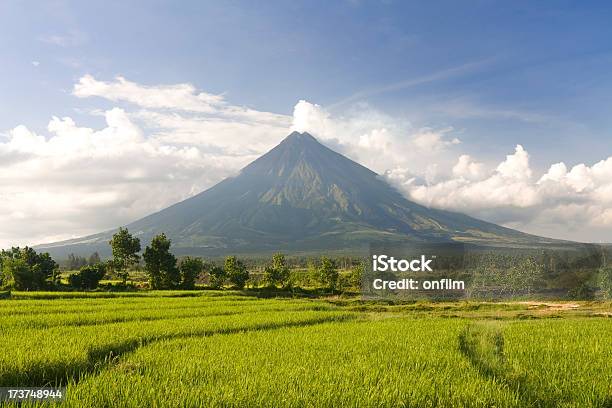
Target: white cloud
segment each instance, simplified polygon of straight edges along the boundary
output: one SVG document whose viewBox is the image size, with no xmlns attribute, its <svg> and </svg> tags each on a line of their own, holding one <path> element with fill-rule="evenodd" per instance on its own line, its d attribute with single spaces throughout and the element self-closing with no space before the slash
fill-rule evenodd
<svg viewBox="0 0 612 408">
<path fill-rule="evenodd" d="M 302 100 L 296 104 L 293 114 L 293 130 L 309 132 L 330 146 L 351 158 L 381 174 L 390 168 L 401 167 L 409 163 L 412 169 L 432 168 L 431 164 L 435 160 L 446 160 L 450 158 L 452 149 L 461 141 L 452 135 L 453 128 L 434 129 L 430 128 L 416 128 L 407 120 L 386 115 L 364 104 L 357 105 L 340 115 L 332 115 L 321 106 Z"/>
<path fill-rule="evenodd" d="M 415 146 L 422 150 L 440 150 L 450 146 L 455 145 L 460 143 L 459 139 L 455 137 L 450 140 L 444 140 L 443 137 L 445 133 L 452 131 L 452 128 L 444 129 L 439 131 L 435 131 L 427 128 L 422 130 L 419 134 L 415 135 L 414 140 Z"/>
<path fill-rule="evenodd" d="M 484 165 L 481 163 L 473 161 L 469 155 L 464 154 L 460 156 L 457 162 L 452 169 L 452 174 L 456 177 L 464 178 L 468 179 L 473 180 L 479 179 L 483 174 L 483 169 Z"/>
<path fill-rule="evenodd" d="M 115 108 L 106 112 L 106 127 L 100 130 L 78 127 L 71 118 L 53 118 L 49 123 L 50 136 L 46 138 L 35 134 L 22 125 L 9 132 L 8 142 L 0 143 L 0 155 L 22 154 L 22 160 L 0 164 L 0 182 L 3 187 L 0 197 L 0 223 L 3 227 L 0 233 L 0 245 L 42 242 L 57 238 L 66 238 L 105 229 L 128 222 L 191 195 L 236 170 L 246 162 L 245 158 L 211 154 L 194 147 L 167 145 L 153 138 L 147 138 L 122 109 Z"/>
<path fill-rule="evenodd" d="M 98 81 L 92 75 L 84 75 L 74 86 L 73 94 L 80 98 L 96 96 L 113 101 L 127 101 L 146 108 L 159 108 L 188 110 L 197 112 L 210 113 L 216 111 L 216 106 L 223 104 L 223 96 L 199 92 L 190 84 L 184 84 L 150 87 L 131 82 L 120 76 L 113 82 Z"/>
<path fill-rule="evenodd" d="M 106 124 L 100 129 L 79 126 L 71 117 L 52 117 L 47 126 L 47 135 L 37 134 L 21 124 L 6 132 L 4 140 L 0 139 L 0 226 L 0 246 L 32 244 L 85 235 L 121 225 L 195 194 L 232 174 L 277 143 L 288 134 L 291 120 L 289 116 L 256 111 L 227 103 L 223 97 L 201 92 L 186 84 L 150 87 L 119 79 L 112 82 L 103 82 L 86 75 L 77 82 L 74 92 L 78 97 L 98 96 L 117 103 L 124 102 L 134 105 L 131 109 L 116 107 L 103 112 L 93 111 L 95 115 L 103 114 Z"/>
<path fill-rule="evenodd" d="M 405 193 L 409 198 L 428 206 L 463 212 L 478 217 L 530 232 L 569 239 L 578 239 L 586 241 L 611 240 L 612 214 L 612 157 L 590 166 L 583 164 L 574 165 L 569 171 L 563 162 L 551 165 L 548 171 L 538 179 L 533 178 L 533 172 L 529 164 L 529 155 L 522 146 L 517 145 L 515 151 L 493 169 L 485 172 L 483 164 L 474 162 L 467 154 L 460 156 L 451 173 L 443 179 L 431 184 L 413 176 L 404 169 L 396 169 L 387 173 L 387 179 Z"/>
<path fill-rule="evenodd" d="M 218 95 L 205 92 L 200 92 L 192 85 L 187 83 L 172 85 L 163 85 L 147 86 L 129 81 L 121 76 L 116 77 L 114 82 L 99 81 L 90 75 L 85 75 L 78 80 L 73 89 L 73 95 L 82 98 L 98 96 L 116 102 L 128 102 L 147 109 L 160 109 L 170 111 L 177 111 L 192 112 L 230 119 L 246 121 L 256 123 L 266 123 L 274 125 L 288 125 L 289 120 L 288 116 L 259 111 L 244 107 L 228 104 L 223 95 Z"/>
<path fill-rule="evenodd" d="M 496 166 L 490 166 L 460 151 L 463 147 L 452 128 L 421 128 L 413 126 L 407 119 L 389 116 L 365 104 L 359 104 L 333 115 L 323 107 L 302 100 L 297 103 L 292 116 L 259 111 L 229 103 L 224 96 L 200 91 L 191 84 L 145 86 L 120 77 L 110 81 L 101 81 L 91 76 L 84 76 L 74 85 L 73 94 L 79 98 L 100 97 L 118 105 L 110 110 L 90 112 L 104 117 L 106 124 L 99 129 L 81 126 L 69 117 L 52 117 L 43 136 L 22 125 L 15 126 L 0 138 L 0 232 L 0 246 L 32 244 L 86 235 L 122 225 L 199 192 L 232 174 L 279 142 L 291 130 L 308 131 L 332 148 L 382 174 L 410 198 L 426 205 L 460 211 L 498 223 L 543 235 L 588 240 L 595 236 L 606 237 L 612 225 L 612 157 L 590 166 L 581 164 L 569 168 L 563 163 L 554 164 L 538 178 L 530 168 L 528 152 L 520 145 Z"/>
</svg>

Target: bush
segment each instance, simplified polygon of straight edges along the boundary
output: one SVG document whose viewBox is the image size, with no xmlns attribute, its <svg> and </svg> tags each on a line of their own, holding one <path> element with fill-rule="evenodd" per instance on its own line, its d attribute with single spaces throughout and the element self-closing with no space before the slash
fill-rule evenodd
<svg viewBox="0 0 612 408">
<path fill-rule="evenodd" d="M 573 288 L 568 292 L 568 296 L 572 299 L 579 300 L 590 300 L 594 299 L 595 295 L 595 289 L 585 282 Z"/>
<path fill-rule="evenodd" d="M 103 278 L 106 272 L 106 268 L 105 265 L 99 263 L 94 265 L 82 267 L 79 272 L 74 274 L 70 275 L 68 279 L 69 285 L 77 289 L 91 290 L 97 288 L 101 279 Z"/>
</svg>

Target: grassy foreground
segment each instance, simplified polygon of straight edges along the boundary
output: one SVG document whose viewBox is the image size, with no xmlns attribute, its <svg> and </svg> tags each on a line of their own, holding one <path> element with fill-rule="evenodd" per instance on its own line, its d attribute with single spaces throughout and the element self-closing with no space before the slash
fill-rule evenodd
<svg viewBox="0 0 612 408">
<path fill-rule="evenodd" d="M 612 328 L 610 304 L 458 303 L 424 303 L 388 305 L 351 300 L 261 299 L 235 292 L 153 292 L 107 298 L 94 294 L 72 294 L 70 299 L 51 294 L 18 294 L 12 299 L 0 300 L 0 386 L 67 385 L 67 399 L 60 405 L 74 407 L 307 406 L 387 406 L 608 407 L 612 406 Z"/>
</svg>

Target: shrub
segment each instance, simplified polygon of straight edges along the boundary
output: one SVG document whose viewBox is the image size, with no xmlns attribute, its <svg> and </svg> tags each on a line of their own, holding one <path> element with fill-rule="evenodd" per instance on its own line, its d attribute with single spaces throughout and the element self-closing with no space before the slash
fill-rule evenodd
<svg viewBox="0 0 612 408">
<path fill-rule="evenodd" d="M 76 273 L 69 276 L 68 280 L 70 285 L 75 288 L 89 290 L 97 288 L 101 279 L 103 278 L 106 272 L 106 268 L 104 264 L 99 263 L 94 265 L 82 267 L 79 272 Z"/>
<path fill-rule="evenodd" d="M 572 299 L 579 300 L 590 300 L 594 299 L 595 289 L 585 282 L 573 288 L 568 292 L 568 296 Z"/>
</svg>

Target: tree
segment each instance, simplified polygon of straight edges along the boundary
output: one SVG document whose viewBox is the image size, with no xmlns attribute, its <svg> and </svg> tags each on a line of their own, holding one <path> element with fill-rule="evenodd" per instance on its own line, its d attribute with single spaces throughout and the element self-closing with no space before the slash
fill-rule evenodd
<svg viewBox="0 0 612 408">
<path fill-rule="evenodd" d="M 118 276 L 121 277 L 124 285 L 126 284 L 128 276 L 128 269 L 139 262 L 140 257 L 139 257 L 138 252 L 140 252 L 141 248 L 140 240 L 132 236 L 126 228 L 120 228 L 119 232 L 115 233 L 109 243 L 112 249 L 113 259 L 113 266 Z"/>
<path fill-rule="evenodd" d="M 70 286 L 79 289 L 96 289 L 100 281 L 104 276 L 106 272 L 106 266 L 100 263 L 95 265 L 88 265 L 81 268 L 80 271 L 74 274 L 70 275 L 68 279 Z"/>
<path fill-rule="evenodd" d="M 612 299 L 612 267 L 608 266 L 607 267 L 603 267 L 599 270 L 598 277 L 598 284 L 602 295 L 604 299 Z"/>
<path fill-rule="evenodd" d="M 32 290 L 37 288 L 33 284 L 34 278 L 33 280 L 32 270 L 24 260 L 17 258 L 8 258 L 3 261 L 2 281 L 4 288 L 13 288 L 19 290 Z"/>
<path fill-rule="evenodd" d="M 213 265 L 209 271 L 209 283 L 212 288 L 218 289 L 222 288 L 225 282 L 226 278 L 226 273 L 224 269 L 218 266 Z"/>
<path fill-rule="evenodd" d="M 362 287 L 362 279 L 364 275 L 366 267 L 364 261 L 352 266 L 348 281 L 349 285 L 353 288 L 358 289 Z"/>
<path fill-rule="evenodd" d="M 77 256 L 75 254 L 71 253 L 68 257 L 67 266 L 68 270 L 79 270 L 79 269 L 87 264 L 87 260 L 83 257 Z"/>
<path fill-rule="evenodd" d="M 273 255 L 272 261 L 272 265 L 266 266 L 264 270 L 264 280 L 267 284 L 271 286 L 275 286 L 279 285 L 282 287 L 286 286 L 289 280 L 290 270 L 286 263 L 285 257 L 282 253 L 278 253 Z"/>
<path fill-rule="evenodd" d="M 152 289 L 170 289 L 178 287 L 180 283 L 180 274 L 176 266 L 176 258 L 169 250 L 172 242 L 162 233 L 153 238 L 150 246 L 146 247 L 143 256 L 145 264 L 145 272 L 149 278 L 150 284 Z"/>
<path fill-rule="evenodd" d="M 96 265 L 101 263 L 101 260 L 98 252 L 95 252 L 91 254 L 88 260 L 88 264 L 91 265 Z"/>
<path fill-rule="evenodd" d="M 234 256 L 230 256 L 225 259 L 224 268 L 226 274 L 230 282 L 238 288 L 243 289 L 245 285 L 249 278 L 249 273 L 244 263 L 239 260 Z"/>
<path fill-rule="evenodd" d="M 321 263 L 319 267 L 319 274 L 321 281 L 325 286 L 331 290 L 335 290 L 337 285 L 338 279 L 339 274 L 335 264 L 332 260 L 327 257 L 321 257 Z"/>
<path fill-rule="evenodd" d="M 180 272 L 181 282 L 180 286 L 184 289 L 195 289 L 195 282 L 197 278 L 203 270 L 203 262 L 201 258 L 197 258 L 185 257 L 181 262 L 179 268 Z"/>
<path fill-rule="evenodd" d="M 0 255 L 2 267 L 0 274 L 3 286 L 10 287 L 20 290 L 39 290 L 49 286 L 57 273 L 58 267 L 57 263 L 52 259 L 48 253 L 43 253 L 39 254 L 30 247 L 19 248 L 15 247 L 8 251 L 2 251 Z"/>
</svg>

